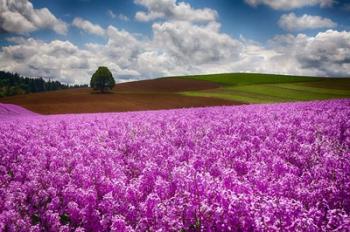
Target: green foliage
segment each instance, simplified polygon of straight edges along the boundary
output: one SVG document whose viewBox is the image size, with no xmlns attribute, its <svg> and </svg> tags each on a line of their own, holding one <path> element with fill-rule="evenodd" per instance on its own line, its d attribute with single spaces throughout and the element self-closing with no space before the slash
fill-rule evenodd
<svg viewBox="0 0 350 232">
<path fill-rule="evenodd" d="M 36 225 L 40 223 L 40 218 L 38 214 L 33 214 L 31 217 L 31 219 L 32 225 Z"/>
<path fill-rule="evenodd" d="M 94 89 L 94 90 L 98 90 L 101 92 L 105 92 L 106 90 L 110 90 L 114 87 L 115 83 L 115 81 L 112 75 L 112 74 L 107 67 L 101 66 L 100 66 L 96 72 L 93 75 L 90 82 L 90 87 Z"/>
<path fill-rule="evenodd" d="M 87 85 L 77 85 L 71 86 L 63 84 L 58 81 L 50 81 L 52 80 L 46 81 L 41 78 L 32 78 L 20 76 L 19 74 L 15 73 L 0 71 L 0 97 L 12 96 L 22 94 L 39 92 L 57 90 L 71 88 L 83 87 L 87 87 Z"/>
<path fill-rule="evenodd" d="M 70 219 L 68 215 L 69 214 L 63 213 L 65 214 L 60 215 L 60 221 L 62 225 L 66 225 L 70 223 Z"/>
</svg>

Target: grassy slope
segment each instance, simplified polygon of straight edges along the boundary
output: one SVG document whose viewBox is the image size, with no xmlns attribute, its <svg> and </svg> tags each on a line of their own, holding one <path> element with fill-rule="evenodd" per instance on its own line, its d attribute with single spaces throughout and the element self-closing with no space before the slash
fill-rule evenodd
<svg viewBox="0 0 350 232">
<path fill-rule="evenodd" d="M 221 84 L 222 87 L 214 89 L 197 91 L 187 91 L 182 93 L 189 96 L 198 96 L 213 97 L 250 103 L 259 103 L 297 101 L 321 99 L 340 98 L 350 98 L 350 78 L 343 79 L 339 78 L 328 78 L 302 77 L 265 74 L 236 74 L 219 74 L 195 76 L 189 77 L 198 80 L 204 80 Z"/>
</svg>

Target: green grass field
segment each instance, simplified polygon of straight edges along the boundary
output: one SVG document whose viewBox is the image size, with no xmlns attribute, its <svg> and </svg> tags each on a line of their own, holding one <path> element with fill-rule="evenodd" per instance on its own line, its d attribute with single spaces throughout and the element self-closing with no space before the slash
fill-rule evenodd
<svg viewBox="0 0 350 232">
<path fill-rule="evenodd" d="M 291 76 L 263 74 L 232 73 L 234 74 L 219 74 L 185 77 L 200 80 L 204 80 L 217 83 L 221 85 L 219 88 L 207 90 L 182 92 L 183 95 L 194 96 L 215 97 L 225 99 L 238 101 L 246 103 L 260 103 L 281 102 L 296 101 L 317 100 L 337 98 L 350 98 L 350 78 L 323 78 L 311 77 Z"/>
</svg>

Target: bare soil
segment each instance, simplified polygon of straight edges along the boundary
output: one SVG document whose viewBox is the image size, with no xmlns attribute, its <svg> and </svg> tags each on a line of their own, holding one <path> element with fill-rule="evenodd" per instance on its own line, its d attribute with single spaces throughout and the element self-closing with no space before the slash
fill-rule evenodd
<svg viewBox="0 0 350 232">
<path fill-rule="evenodd" d="M 9 103 L 19 105 L 32 111 L 42 114 L 82 113 L 109 112 L 117 112 L 181 108 L 228 105 L 235 105 L 242 104 L 238 102 L 207 97 L 197 97 L 185 96 L 178 94 L 178 92 L 196 90 L 211 89 L 219 87 L 219 85 L 211 82 L 180 78 L 163 78 L 159 79 L 118 84 L 111 93 L 101 94 L 94 92 L 89 88 L 71 89 L 47 92 L 13 96 L 13 97 L 0 98 L 0 103 Z"/>
<path fill-rule="evenodd" d="M 218 88 L 222 86 L 219 84 L 207 81 L 191 79 L 190 78 L 172 77 L 165 77 L 167 78 L 162 78 L 150 80 L 146 80 L 131 82 L 123 83 L 116 85 L 115 90 L 117 92 L 132 92 L 134 93 L 139 92 L 170 93 L 186 91 L 202 90 Z"/>
</svg>

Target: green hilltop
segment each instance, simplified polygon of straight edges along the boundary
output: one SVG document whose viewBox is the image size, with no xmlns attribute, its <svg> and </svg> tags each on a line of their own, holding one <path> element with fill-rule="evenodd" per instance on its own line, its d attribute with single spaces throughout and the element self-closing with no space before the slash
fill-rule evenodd
<svg viewBox="0 0 350 232">
<path fill-rule="evenodd" d="M 225 74 L 219 74 L 201 75 L 182 77 L 185 78 L 189 78 L 217 83 L 221 85 L 219 88 L 196 91 L 190 91 L 182 92 L 182 94 L 189 96 L 194 96 L 213 97 L 230 100 L 238 101 L 246 103 L 264 103 L 281 102 L 296 101 L 317 100 L 337 98 L 350 98 L 350 78 L 327 78 L 299 76 L 264 74 L 248 73 L 227 73 Z"/>
</svg>

